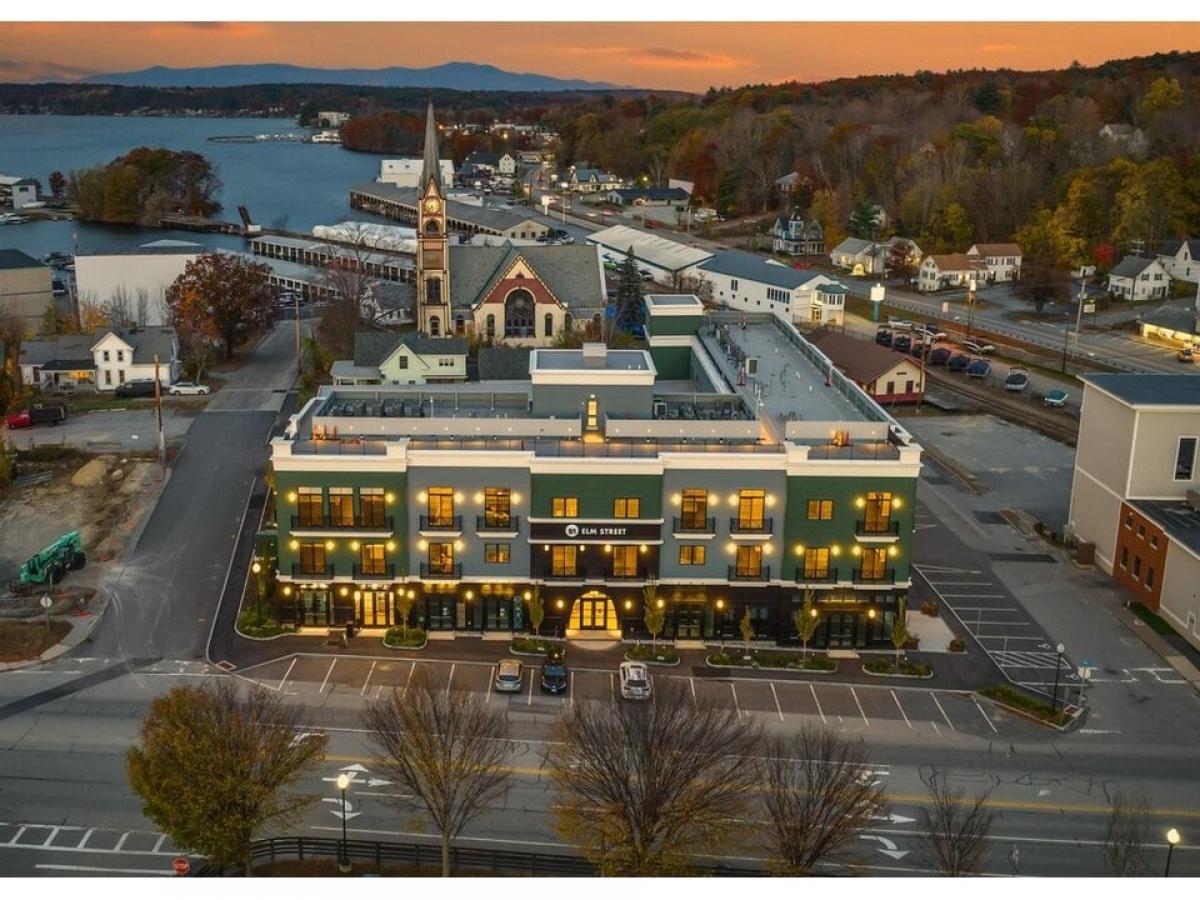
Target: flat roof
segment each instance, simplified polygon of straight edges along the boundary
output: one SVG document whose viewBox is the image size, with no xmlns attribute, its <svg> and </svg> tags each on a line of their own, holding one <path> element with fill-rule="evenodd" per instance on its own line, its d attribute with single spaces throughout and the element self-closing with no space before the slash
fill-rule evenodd
<svg viewBox="0 0 1200 900">
<path fill-rule="evenodd" d="M 647 371 L 651 368 L 646 352 L 639 350 L 617 350 L 607 349 L 601 354 L 594 355 L 595 364 L 589 365 L 585 359 L 585 351 L 581 349 L 537 349 L 531 356 L 531 368 L 537 371 L 581 371 L 594 369 L 598 371 Z"/>
<path fill-rule="evenodd" d="M 1180 407 L 1200 407 L 1200 377 L 1195 375 L 1138 373 L 1090 373 L 1080 376 L 1085 383 L 1093 386 L 1131 406 Z"/>
<path fill-rule="evenodd" d="M 467 204 L 448 198 L 446 202 L 447 218 L 454 219 L 503 231 L 528 223 L 543 229 L 547 227 L 530 216 L 512 210 Z M 417 189 L 374 182 L 352 185 L 350 191 L 410 208 L 415 211 L 417 207 Z"/>
<path fill-rule="evenodd" d="M 810 269 L 801 270 L 769 261 L 764 257 L 743 250 L 730 250 L 719 253 L 700 265 L 700 269 L 773 286 L 788 290 L 795 289 L 824 274 Z"/>
<path fill-rule="evenodd" d="M 1168 535 L 1186 547 L 1195 554 L 1200 555 L 1200 512 L 1182 500 L 1140 500 L 1133 499 L 1126 501 L 1132 506 L 1160 525 Z"/>
<path fill-rule="evenodd" d="M 586 239 L 588 243 L 600 246 L 623 255 L 632 247 L 636 258 L 669 271 L 681 271 L 713 257 L 711 252 L 647 233 L 625 225 L 615 225 L 591 234 Z"/>
<path fill-rule="evenodd" d="M 697 313 L 703 313 L 704 308 L 701 300 L 694 295 L 648 294 L 642 298 L 651 307 L 693 308 Z"/>
</svg>

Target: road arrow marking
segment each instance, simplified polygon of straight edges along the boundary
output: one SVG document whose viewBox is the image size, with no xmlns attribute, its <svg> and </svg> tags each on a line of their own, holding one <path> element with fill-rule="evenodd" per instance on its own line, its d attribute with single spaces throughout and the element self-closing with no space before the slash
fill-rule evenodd
<svg viewBox="0 0 1200 900">
<path fill-rule="evenodd" d="M 897 861 L 905 857 L 911 851 L 903 850 L 899 850 L 895 842 L 886 837 L 875 835 L 860 835 L 860 839 L 878 841 L 884 846 L 876 849 L 885 855 Z"/>
<path fill-rule="evenodd" d="M 909 824 L 915 822 L 915 818 L 894 814 L 880 816 L 874 815 L 869 818 L 875 820 L 889 822 L 892 824 Z"/>
<path fill-rule="evenodd" d="M 341 768 L 339 771 L 368 773 L 368 769 L 360 764 L 355 763 Z"/>
<path fill-rule="evenodd" d="M 368 779 L 367 784 L 368 787 L 375 787 L 393 784 L 391 781 L 372 777 Z"/>
<path fill-rule="evenodd" d="M 362 814 L 358 812 L 349 812 L 349 813 L 337 810 L 330 810 L 331 813 L 340 819 L 348 821 Z"/>
</svg>

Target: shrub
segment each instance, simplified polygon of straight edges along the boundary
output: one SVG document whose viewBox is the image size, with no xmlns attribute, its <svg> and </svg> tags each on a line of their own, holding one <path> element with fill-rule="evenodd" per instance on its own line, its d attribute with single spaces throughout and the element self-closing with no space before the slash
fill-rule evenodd
<svg viewBox="0 0 1200 900">
<path fill-rule="evenodd" d="M 294 626 L 281 624 L 272 610 L 265 605 L 259 608 L 249 608 L 242 610 L 238 617 L 236 630 L 245 637 L 265 638 L 295 632 Z"/>
<path fill-rule="evenodd" d="M 535 654 L 545 654 L 552 648 L 562 646 L 561 642 L 552 641 L 548 639 L 523 637 L 514 639 L 510 645 L 510 651 L 514 653 Z"/>
<path fill-rule="evenodd" d="M 392 626 L 386 633 L 384 639 L 385 646 L 392 648 L 414 649 L 423 647 L 427 641 L 427 636 L 425 630 L 419 628 L 409 627 L 406 631 L 399 626 Z"/>
<path fill-rule="evenodd" d="M 899 669 L 897 670 L 894 659 L 886 656 L 869 661 L 864 665 L 864 669 L 872 674 L 891 675 L 901 675 L 921 677 L 932 675 L 932 669 L 928 664 L 904 659 L 900 661 Z"/>
<path fill-rule="evenodd" d="M 980 695 L 1015 708 L 1049 724 L 1063 725 L 1070 721 L 1069 716 L 1063 711 L 1061 702 L 1056 714 L 1050 704 L 1035 698 L 1008 684 L 1000 684 L 979 690 Z"/>
<path fill-rule="evenodd" d="M 965 652 L 965 642 L 959 638 L 954 638 L 949 642 L 948 649 L 953 652 Z"/>
<path fill-rule="evenodd" d="M 924 600 L 921 605 L 920 610 L 925 616 L 936 617 L 939 612 L 938 604 L 932 600 Z"/>
<path fill-rule="evenodd" d="M 678 663 L 680 659 L 678 652 L 674 648 L 663 646 L 653 648 L 648 645 L 641 644 L 630 647 L 625 651 L 624 658 L 631 661 L 638 661 L 655 662 L 670 665 Z"/>
<path fill-rule="evenodd" d="M 836 661 L 820 656 L 809 654 L 806 659 L 803 654 L 787 650 L 759 649 L 752 651 L 750 660 L 745 659 L 743 654 L 737 651 L 712 653 L 707 658 L 708 665 L 728 666 L 781 668 L 825 672 L 837 672 L 838 665 Z"/>
</svg>

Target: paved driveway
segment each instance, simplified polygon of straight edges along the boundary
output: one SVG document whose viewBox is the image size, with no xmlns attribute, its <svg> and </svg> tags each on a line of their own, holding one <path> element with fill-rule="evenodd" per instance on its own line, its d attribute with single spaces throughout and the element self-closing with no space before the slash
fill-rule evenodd
<svg viewBox="0 0 1200 900">
<path fill-rule="evenodd" d="M 8 432 L 11 441 L 19 450 L 39 446 L 71 446 L 83 450 L 101 452 L 153 451 L 157 448 L 156 417 L 153 407 L 96 411 L 72 415 L 62 424 L 55 426 L 40 426 Z M 197 417 L 195 412 L 163 408 L 163 427 L 168 444 L 181 440 Z"/>
</svg>

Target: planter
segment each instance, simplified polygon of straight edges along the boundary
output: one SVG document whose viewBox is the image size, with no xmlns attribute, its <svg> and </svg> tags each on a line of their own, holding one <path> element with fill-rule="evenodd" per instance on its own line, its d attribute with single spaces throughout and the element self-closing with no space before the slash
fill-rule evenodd
<svg viewBox="0 0 1200 900">
<path fill-rule="evenodd" d="M 717 661 L 717 655 L 708 655 L 705 660 L 706 665 L 713 668 L 743 669 L 751 669 L 757 671 L 784 672 L 805 674 L 832 675 L 838 673 L 838 667 L 836 663 L 830 668 L 811 668 L 800 665 L 772 665 L 760 663 L 756 660 L 744 661 L 740 658 L 735 661 L 728 659 Z"/>
<path fill-rule="evenodd" d="M 527 641 L 539 643 L 545 645 L 540 648 L 534 649 L 526 647 L 523 649 L 518 649 L 516 642 L 510 644 L 508 649 L 510 653 L 517 656 L 540 657 L 544 657 L 551 648 L 556 646 L 561 647 L 565 645 L 565 641 L 559 639 L 538 637 L 540 638 L 523 639 Z"/>
<path fill-rule="evenodd" d="M 973 694 L 978 698 L 986 701 L 1016 716 L 1037 724 L 1059 731 L 1064 732 L 1079 719 L 1079 714 L 1068 716 L 1066 721 L 1061 724 L 1057 724 L 1041 717 L 1032 712 L 1010 703 L 1000 700 L 978 691 Z"/>
<path fill-rule="evenodd" d="M 399 634 L 392 634 L 398 630 L 394 627 L 387 632 L 382 640 L 383 645 L 388 649 L 402 651 L 418 651 L 427 647 L 428 639 L 427 633 L 418 629 L 410 629 L 406 638 L 400 638 Z M 411 644 L 403 643 L 389 643 L 389 638 L 412 641 L 419 637 L 420 642 Z"/>
<path fill-rule="evenodd" d="M 862 668 L 864 673 L 870 676 L 880 678 L 895 678 L 915 680 L 926 680 L 932 678 L 935 673 L 931 670 L 926 674 L 918 674 L 893 671 L 889 672 L 877 672 L 869 670 L 865 664 Z"/>
<path fill-rule="evenodd" d="M 674 655 L 675 659 L 662 658 L 666 654 L 659 650 L 658 655 L 645 656 L 638 654 L 631 650 L 627 650 L 624 654 L 623 658 L 627 661 L 634 661 L 653 666 L 672 667 L 680 665 L 681 659 L 676 651 L 668 651 Z"/>
</svg>

